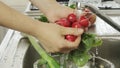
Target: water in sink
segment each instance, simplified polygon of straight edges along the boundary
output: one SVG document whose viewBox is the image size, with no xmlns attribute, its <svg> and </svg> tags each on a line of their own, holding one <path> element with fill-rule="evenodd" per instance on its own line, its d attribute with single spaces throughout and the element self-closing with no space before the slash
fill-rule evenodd
<svg viewBox="0 0 120 68">
<path fill-rule="evenodd" d="M 111 62 L 107 60 L 100 57 L 97 57 L 93 56 L 93 57 L 87 64 L 82 67 L 78 67 L 74 64 L 70 62 L 69 61 L 66 67 L 67 68 L 115 68 L 114 64 Z M 33 68 L 46 68 L 46 66 L 44 65 L 39 64 L 39 60 L 38 60 L 33 64 Z M 61 68 L 65 68 L 63 67 L 61 66 Z"/>
</svg>

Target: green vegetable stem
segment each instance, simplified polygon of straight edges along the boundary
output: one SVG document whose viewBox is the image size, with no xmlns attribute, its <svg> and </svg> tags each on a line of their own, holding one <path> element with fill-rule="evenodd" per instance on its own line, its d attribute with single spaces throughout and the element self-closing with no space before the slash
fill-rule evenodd
<svg viewBox="0 0 120 68">
<path fill-rule="evenodd" d="M 32 36 L 28 36 L 28 38 L 32 45 L 42 58 L 46 61 L 49 66 L 49 68 L 60 68 L 60 64 L 53 58 L 47 54 L 45 50 L 38 44 Z"/>
</svg>

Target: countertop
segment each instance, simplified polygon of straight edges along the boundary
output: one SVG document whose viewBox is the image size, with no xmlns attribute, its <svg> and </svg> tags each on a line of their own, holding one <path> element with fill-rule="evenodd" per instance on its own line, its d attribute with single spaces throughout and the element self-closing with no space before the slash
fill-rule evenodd
<svg viewBox="0 0 120 68">
<path fill-rule="evenodd" d="M 115 29 L 108 24 L 100 18 L 98 16 L 95 23 L 95 25 L 93 25 L 93 26 L 89 28 L 88 32 L 97 34 L 99 36 L 120 36 L 120 32 Z M 116 22 L 114 23 L 118 23 L 116 24 L 120 25 L 120 16 L 108 16 L 114 21 Z"/>
</svg>

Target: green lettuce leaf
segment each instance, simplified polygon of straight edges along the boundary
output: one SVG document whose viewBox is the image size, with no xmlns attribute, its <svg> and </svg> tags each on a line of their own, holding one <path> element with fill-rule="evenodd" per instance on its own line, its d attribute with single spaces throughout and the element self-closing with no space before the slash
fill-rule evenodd
<svg viewBox="0 0 120 68">
<path fill-rule="evenodd" d="M 82 40 L 78 48 L 79 49 L 73 50 L 73 51 L 69 53 L 69 60 L 73 61 L 78 67 L 82 67 L 83 66 L 91 59 L 91 55 L 89 54 L 89 50 L 94 47 L 100 46 L 102 44 L 102 40 L 98 38 L 97 39 L 95 34 L 85 33 L 82 35 Z"/>
</svg>

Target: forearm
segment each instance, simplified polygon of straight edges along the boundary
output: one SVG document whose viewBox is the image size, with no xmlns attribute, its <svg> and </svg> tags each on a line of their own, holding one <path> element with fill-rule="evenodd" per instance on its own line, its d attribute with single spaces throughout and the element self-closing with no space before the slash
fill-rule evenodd
<svg viewBox="0 0 120 68">
<path fill-rule="evenodd" d="M 60 5 L 55 1 L 57 0 L 28 0 L 32 2 L 32 4 L 33 4 L 38 8 L 44 13 L 48 13 L 52 8 L 53 11 L 53 7 L 57 6 L 55 5 Z"/>
<path fill-rule="evenodd" d="M 36 27 L 36 25 L 40 24 L 38 21 L 34 20 L 31 18 L 27 16 L 26 16 L 23 14 L 9 7 L 1 2 L 0 3 L 0 26 L 5 26 L 5 27 L 20 31 L 28 34 L 32 34 L 33 32 L 31 31 L 35 31 Z"/>
</svg>

